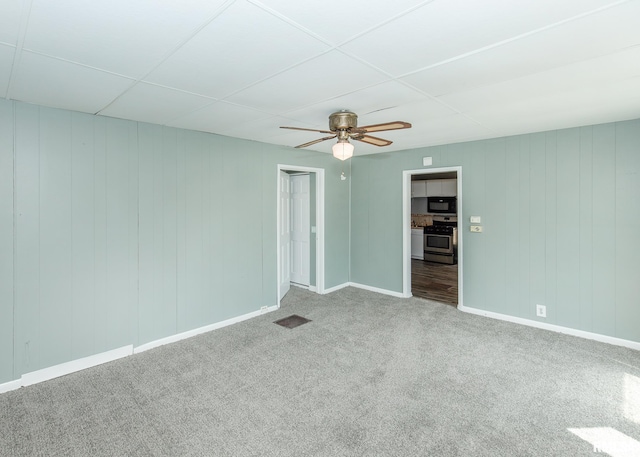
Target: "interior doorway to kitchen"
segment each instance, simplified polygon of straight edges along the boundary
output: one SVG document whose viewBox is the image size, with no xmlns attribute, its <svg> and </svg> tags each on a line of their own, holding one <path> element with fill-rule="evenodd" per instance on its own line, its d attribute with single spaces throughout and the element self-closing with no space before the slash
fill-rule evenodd
<svg viewBox="0 0 640 457">
<path fill-rule="evenodd" d="M 445 167 L 431 169 L 403 170 L 403 295 L 420 297 L 457 306 L 463 303 L 462 285 L 463 281 L 463 260 L 462 199 L 462 167 Z M 418 245 L 421 228 L 423 233 L 422 246 Z M 425 185 L 430 183 L 428 193 Z"/>
<path fill-rule="evenodd" d="M 278 165 L 277 197 L 277 235 L 276 239 L 277 263 L 277 303 L 284 297 L 292 285 L 305 288 L 320 293 L 324 293 L 324 170 L 308 167 Z"/>
</svg>

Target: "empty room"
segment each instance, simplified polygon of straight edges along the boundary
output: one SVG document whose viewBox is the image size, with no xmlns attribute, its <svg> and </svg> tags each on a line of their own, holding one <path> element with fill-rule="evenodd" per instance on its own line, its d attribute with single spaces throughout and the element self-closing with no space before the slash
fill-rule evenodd
<svg viewBox="0 0 640 457">
<path fill-rule="evenodd" d="M 640 455 L 640 46 L 640 0 L 503 1 L 437 0 L 295 2 L 291 0 L 94 1 L 4 0 L 0 5 L 0 455 L 5 456 L 393 456 Z"/>
</svg>

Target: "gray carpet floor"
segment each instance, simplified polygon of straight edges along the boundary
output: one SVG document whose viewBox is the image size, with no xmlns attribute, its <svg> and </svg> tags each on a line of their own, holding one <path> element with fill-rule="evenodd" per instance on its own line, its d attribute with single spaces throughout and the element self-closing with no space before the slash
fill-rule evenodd
<svg viewBox="0 0 640 457">
<path fill-rule="evenodd" d="M 463 313 L 452 307 L 420 299 L 398 299 L 349 287 L 324 297 L 293 287 L 277 311 L 225 328 L 53 380 L 0 395 L 0 454 L 4 456 L 523 456 L 594 456 L 594 446 L 569 429 L 611 429 L 636 443 L 640 442 L 640 421 L 632 409 L 640 404 L 633 386 L 640 386 L 640 352 Z M 293 329 L 282 328 L 272 321 L 295 313 L 313 321 Z"/>
</svg>

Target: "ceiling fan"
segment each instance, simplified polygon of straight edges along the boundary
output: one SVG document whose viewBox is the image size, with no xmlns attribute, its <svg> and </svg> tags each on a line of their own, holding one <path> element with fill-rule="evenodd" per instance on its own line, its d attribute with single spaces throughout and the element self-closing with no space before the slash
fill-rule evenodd
<svg viewBox="0 0 640 457">
<path fill-rule="evenodd" d="M 411 128 L 412 124 L 401 121 L 397 121 L 358 127 L 356 114 L 346 110 L 335 112 L 329 116 L 329 130 L 321 130 L 283 126 L 280 128 L 318 132 L 332 135 L 295 146 L 297 148 L 303 148 L 317 143 L 335 138 L 338 138 L 338 142 L 332 147 L 333 156 L 341 160 L 345 160 L 353 156 L 354 147 L 348 140 L 351 139 L 363 142 L 377 146 L 387 146 L 393 143 L 392 141 L 372 136 L 367 133 L 383 131 Z"/>
</svg>

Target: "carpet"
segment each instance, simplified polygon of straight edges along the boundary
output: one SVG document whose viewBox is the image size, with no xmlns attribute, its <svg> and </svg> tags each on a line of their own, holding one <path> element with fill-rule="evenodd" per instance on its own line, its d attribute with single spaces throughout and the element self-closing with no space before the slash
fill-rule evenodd
<svg viewBox="0 0 640 457">
<path fill-rule="evenodd" d="M 594 456 L 594 445 L 588 438 L 593 430 L 610 430 L 639 444 L 640 420 L 635 407 L 640 405 L 640 353 L 633 350 L 467 314 L 446 305 L 415 298 L 399 299 L 349 287 L 324 296 L 293 287 L 278 310 L 234 325 L 73 374 L 0 395 L 0 455 L 7 456 L 298 456 Z M 291 330 L 272 323 L 293 313 L 314 321 Z"/>
</svg>

